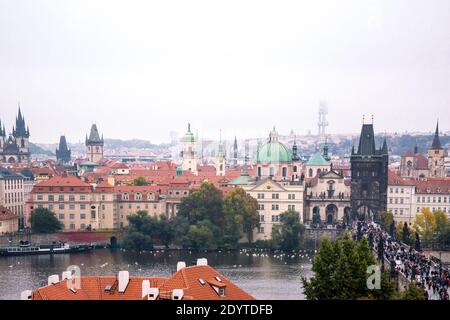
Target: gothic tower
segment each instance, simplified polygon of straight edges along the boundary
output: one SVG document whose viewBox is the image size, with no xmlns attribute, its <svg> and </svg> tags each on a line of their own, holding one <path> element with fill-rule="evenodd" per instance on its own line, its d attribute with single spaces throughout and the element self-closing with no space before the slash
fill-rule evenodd
<svg viewBox="0 0 450 320">
<path fill-rule="evenodd" d="M 101 138 L 100 137 L 96 124 L 93 124 L 91 128 L 90 135 L 86 137 L 86 152 L 88 161 L 96 163 L 102 160 L 103 159 L 104 143 L 103 134 Z"/>
<path fill-rule="evenodd" d="M 357 152 L 352 147 L 351 162 L 351 205 L 353 216 L 362 220 L 369 219 L 380 221 L 382 213 L 387 211 L 387 195 L 388 173 L 388 151 L 386 137 L 384 140 L 383 145 L 380 149 L 376 149 L 375 144 L 373 124 L 363 124 Z"/>
<path fill-rule="evenodd" d="M 442 178 L 446 176 L 445 169 L 445 152 L 444 148 L 442 148 L 440 140 L 439 133 L 438 122 L 437 124 L 435 133 L 432 144 L 428 151 L 428 158 L 429 176 L 431 177 Z"/>
<path fill-rule="evenodd" d="M 61 164 L 69 163 L 71 159 L 71 150 L 69 149 L 68 148 L 66 139 L 64 135 L 63 134 L 60 138 L 59 146 L 56 150 L 56 154 L 57 162 Z"/>
<path fill-rule="evenodd" d="M 17 146 L 19 150 L 19 162 L 24 161 L 29 161 L 30 156 L 29 149 L 29 138 L 30 136 L 29 129 L 26 125 L 25 120 L 21 112 L 20 105 L 19 106 L 18 115 L 16 119 L 15 127 L 13 127 L 13 137 L 15 138 Z"/>
<path fill-rule="evenodd" d="M 182 140 L 183 145 L 181 153 L 182 163 L 182 171 L 191 171 L 194 175 L 198 175 L 197 164 L 197 158 L 196 141 L 195 137 L 190 128 L 190 124 L 188 124 L 188 130 Z"/>
</svg>

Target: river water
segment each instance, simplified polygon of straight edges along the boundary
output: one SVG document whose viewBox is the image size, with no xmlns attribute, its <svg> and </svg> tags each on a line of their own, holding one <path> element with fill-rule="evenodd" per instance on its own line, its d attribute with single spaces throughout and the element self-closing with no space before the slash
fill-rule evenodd
<svg viewBox="0 0 450 320">
<path fill-rule="evenodd" d="M 312 251 L 302 251 L 282 255 L 274 253 L 253 251 L 219 252 L 158 251 L 139 253 L 134 253 L 121 250 L 97 249 L 88 253 L 7 257 L 0 257 L 0 300 L 18 300 L 22 291 L 28 289 L 33 290 L 46 284 L 48 276 L 54 274 L 61 274 L 69 265 L 78 265 L 81 270 L 81 275 L 94 276 L 116 275 L 120 270 L 128 270 L 132 276 L 168 277 L 176 271 L 176 265 L 178 261 L 185 261 L 188 266 L 194 264 L 197 258 L 207 258 L 209 264 L 240 287 L 258 299 L 277 300 L 295 300 L 304 299 L 301 282 L 301 276 L 311 277 L 312 273 L 311 268 Z"/>
</svg>

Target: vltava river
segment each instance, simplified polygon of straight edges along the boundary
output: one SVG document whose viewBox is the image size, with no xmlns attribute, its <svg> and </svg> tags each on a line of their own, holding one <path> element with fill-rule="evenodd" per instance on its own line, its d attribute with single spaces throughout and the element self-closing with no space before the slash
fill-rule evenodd
<svg viewBox="0 0 450 320">
<path fill-rule="evenodd" d="M 187 251 L 157 251 L 140 253 L 134 253 L 120 250 L 100 249 L 88 253 L 13 257 L 0 257 L 0 299 L 19 299 L 21 291 L 29 289 L 33 290 L 46 284 L 49 275 L 58 274 L 61 278 L 61 274 L 69 265 L 76 265 L 80 267 L 82 275 L 115 275 L 122 270 L 128 270 L 132 276 L 168 277 L 176 271 L 176 265 L 178 261 L 185 261 L 188 266 L 194 264 L 197 258 L 207 258 L 210 265 L 239 286 L 258 299 L 281 300 L 295 300 L 304 299 L 301 283 L 301 276 L 309 277 L 312 275 L 311 266 L 312 251 L 301 251 L 282 255 L 274 253 L 253 251 L 196 253 Z"/>
</svg>

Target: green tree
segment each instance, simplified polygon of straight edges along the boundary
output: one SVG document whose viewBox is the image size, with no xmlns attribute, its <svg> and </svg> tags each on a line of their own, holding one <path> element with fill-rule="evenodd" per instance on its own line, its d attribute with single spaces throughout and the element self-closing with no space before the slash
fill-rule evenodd
<svg viewBox="0 0 450 320">
<path fill-rule="evenodd" d="M 258 201 L 249 195 L 241 188 L 235 188 L 228 193 L 224 199 L 223 208 L 225 219 L 225 231 L 224 237 L 227 238 L 231 246 L 236 246 L 241 236 L 241 232 L 245 233 L 250 244 L 253 242 L 253 232 L 255 228 L 259 226 Z"/>
<path fill-rule="evenodd" d="M 31 227 L 32 231 L 36 233 L 53 233 L 62 230 L 63 226 L 56 217 L 54 213 L 49 210 L 45 208 L 36 208 L 33 212 L 29 220 Z"/>
<path fill-rule="evenodd" d="M 315 274 L 311 279 L 302 278 L 304 292 L 308 300 L 329 300 L 333 299 L 344 300 L 376 297 L 377 298 L 389 296 L 391 291 L 388 287 L 383 291 L 369 290 L 367 286 L 367 280 L 368 276 L 367 271 L 367 267 L 376 263 L 373 253 L 369 247 L 367 240 L 364 238 L 358 241 L 354 241 L 346 232 L 344 236 L 333 241 L 324 238 L 321 242 L 319 250 L 313 261 L 313 265 L 312 269 Z"/>
<path fill-rule="evenodd" d="M 449 225 L 447 213 L 439 210 L 434 212 L 435 226 L 434 235 L 434 240 L 439 246 L 440 247 L 445 244 L 447 235 L 449 230 Z"/>
<path fill-rule="evenodd" d="M 188 232 L 188 237 L 191 245 L 193 249 L 200 250 L 208 250 L 208 249 L 212 250 L 217 248 L 214 237 L 213 231 L 208 226 L 204 224 L 205 225 L 191 225 Z"/>
<path fill-rule="evenodd" d="M 194 191 L 187 197 L 183 199 L 179 206 L 178 215 L 187 218 L 190 224 L 195 224 L 200 221 L 207 219 L 222 229 L 225 222 L 223 211 L 223 193 L 210 182 L 203 182 L 198 190 Z"/>
<path fill-rule="evenodd" d="M 406 291 L 401 297 L 402 300 L 425 300 L 425 293 L 424 289 L 417 286 L 416 284 L 412 283 L 410 283 Z"/>
<path fill-rule="evenodd" d="M 383 227 L 385 231 L 390 232 L 391 225 L 394 221 L 394 217 L 392 213 L 393 212 L 385 212 L 387 213 L 383 213 L 382 216 Z"/>
<path fill-rule="evenodd" d="M 164 215 L 160 215 L 159 220 L 155 222 L 156 230 L 156 237 L 161 243 L 167 247 L 173 242 L 175 236 L 175 232 L 172 223 L 173 222 Z"/>
<path fill-rule="evenodd" d="M 127 216 L 128 226 L 125 230 L 122 246 L 127 249 L 139 251 L 144 250 L 149 250 L 153 248 L 153 239 L 156 233 L 157 228 L 154 227 L 156 223 L 155 219 L 149 216 L 147 211 L 139 211 L 135 214 Z"/>
<path fill-rule="evenodd" d="M 280 218 L 281 225 L 274 225 L 272 229 L 272 241 L 273 245 L 285 251 L 296 250 L 299 248 L 301 239 L 302 239 L 305 229 L 304 225 L 300 223 L 299 213 L 292 210 L 291 210 L 281 213 Z"/>
<path fill-rule="evenodd" d="M 407 222 L 404 222 L 402 234 L 401 236 L 402 236 L 401 238 L 404 243 L 409 245 L 411 244 L 411 240 L 410 231 Z"/>
<path fill-rule="evenodd" d="M 141 176 L 140 176 L 136 178 L 135 178 L 132 183 L 135 186 L 147 186 L 149 184 L 145 177 Z"/>
<path fill-rule="evenodd" d="M 189 241 L 188 234 L 190 228 L 190 224 L 188 219 L 186 217 L 180 216 L 179 215 L 177 216 L 171 220 L 172 228 L 174 235 L 174 241 L 173 239 L 174 244 L 176 244 L 185 248 L 189 247 L 190 243 Z"/>
</svg>

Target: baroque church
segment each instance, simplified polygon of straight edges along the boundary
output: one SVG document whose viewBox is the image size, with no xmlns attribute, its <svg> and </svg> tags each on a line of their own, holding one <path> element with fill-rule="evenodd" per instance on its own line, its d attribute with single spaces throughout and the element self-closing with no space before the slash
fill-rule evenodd
<svg viewBox="0 0 450 320">
<path fill-rule="evenodd" d="M 7 136 L 4 124 L 0 120 L 0 162 L 9 163 L 18 163 L 29 162 L 30 160 L 29 141 L 30 133 L 29 129 L 21 112 L 20 106 L 19 105 L 18 115 L 16 118 L 16 122 L 11 131 Z"/>
</svg>

